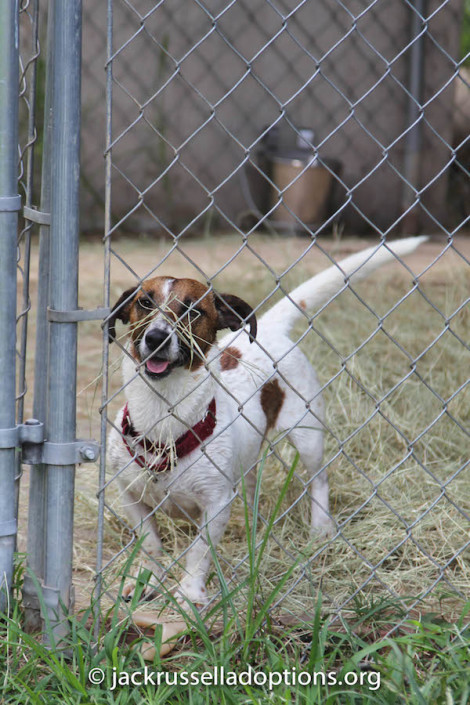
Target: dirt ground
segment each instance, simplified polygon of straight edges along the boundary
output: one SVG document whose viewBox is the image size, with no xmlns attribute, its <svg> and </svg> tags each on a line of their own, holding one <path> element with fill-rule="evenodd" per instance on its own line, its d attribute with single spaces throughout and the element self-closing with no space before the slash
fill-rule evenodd
<svg viewBox="0 0 470 705">
<path fill-rule="evenodd" d="M 218 290 L 239 294 L 255 305 L 275 287 L 277 277 L 288 290 L 331 263 L 330 257 L 337 261 L 348 254 L 374 244 L 370 239 L 352 237 L 343 239 L 319 238 L 319 248 L 304 238 L 251 235 L 245 245 L 239 236 L 227 235 L 219 237 L 188 239 L 173 245 L 169 241 L 143 237 L 134 238 L 122 237 L 113 242 L 111 258 L 111 305 L 122 291 L 135 283 L 136 277 L 143 278 L 155 274 L 167 274 L 212 280 Z M 466 277 L 470 282 L 470 233 L 455 238 L 451 248 L 442 237 L 432 238 L 406 260 L 406 268 L 398 263 L 391 264 L 376 273 L 367 286 L 373 303 L 375 287 L 380 287 L 382 281 L 410 281 L 410 272 L 437 290 L 451 288 L 456 278 Z M 77 417 L 78 421 L 78 437 L 99 439 L 101 359 L 102 336 L 99 322 L 86 322 L 79 325 Z M 95 240 L 83 240 L 80 249 L 80 284 L 79 305 L 84 308 L 93 308 L 103 305 L 104 256 L 102 244 Z M 76 555 L 76 579 L 79 604 L 85 604 L 93 572 L 93 545 L 96 534 L 95 518 L 87 522 L 77 520 L 75 529 Z M 32 389 L 32 372 L 34 357 L 34 325 L 37 282 L 37 243 L 33 243 L 31 294 L 32 303 L 30 344 L 28 351 L 28 369 L 29 389 Z M 89 495 L 96 477 L 96 468 L 83 466 L 77 469 L 77 502 L 84 493 Z M 25 551 L 28 481 L 26 469 L 21 488 L 19 549 Z M 119 387 L 119 352 L 111 349 L 111 392 Z M 123 401 L 120 397 L 108 407 L 111 418 Z M 29 393 L 26 399 L 26 417 L 31 415 L 32 399 Z M 81 518 L 88 508 L 77 506 L 77 518 Z"/>
</svg>

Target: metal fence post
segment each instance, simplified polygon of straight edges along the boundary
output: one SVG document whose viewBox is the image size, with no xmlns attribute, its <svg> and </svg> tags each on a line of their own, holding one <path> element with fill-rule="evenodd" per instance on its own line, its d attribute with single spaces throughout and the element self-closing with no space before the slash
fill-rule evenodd
<svg viewBox="0 0 470 705">
<path fill-rule="evenodd" d="M 112 123 L 112 58 L 113 36 L 113 9 L 112 0 L 107 1 L 107 44 L 106 77 L 106 138 L 105 161 L 105 198 L 104 249 L 104 290 L 103 303 L 106 308 L 110 306 L 110 279 L 111 229 L 112 225 L 111 210 L 111 167 L 112 149 L 111 145 Z M 109 379 L 108 375 L 109 359 L 109 348 L 108 327 L 106 323 L 103 328 L 103 367 L 101 419 L 101 434 L 100 438 L 101 446 L 99 473 L 97 538 L 96 573 L 96 582 L 95 633 L 98 638 L 100 623 L 100 610 L 102 587 L 103 547 L 104 537 L 105 482 L 106 472 L 106 447 L 108 416 L 107 411 L 107 402 L 109 391 Z"/>
<path fill-rule="evenodd" d="M 18 170 L 18 103 L 19 51 L 18 2 L 4 3 L 0 25 L 0 332 L 0 488 L 0 610 L 5 610 L 12 581 L 16 531 L 15 470 L 15 427 L 16 313 L 16 253 L 18 214 L 20 203 L 17 186 Z"/>
<path fill-rule="evenodd" d="M 54 54 L 53 81 L 50 255 L 50 310 L 55 311 L 76 311 L 78 302 L 79 188 L 81 69 L 81 27 L 82 7 L 81 0 L 66 3 L 56 0 L 51 6 L 54 16 L 53 50 Z M 73 508 L 75 464 L 47 465 L 47 500 L 44 590 L 44 598 L 57 639 L 67 633 L 67 627 L 62 620 L 63 608 L 68 609 L 72 603 Z M 50 321 L 47 437 L 50 442 L 60 444 L 74 443 L 75 439 L 76 421 L 76 383 L 77 323 Z"/>
<path fill-rule="evenodd" d="M 409 94 L 407 112 L 407 121 L 410 126 L 406 134 L 405 143 L 406 147 L 403 164 L 403 184 L 402 207 L 404 214 L 401 230 L 405 233 L 418 233 L 420 217 L 416 207 L 412 208 L 416 197 L 415 193 L 419 190 L 423 120 L 420 115 L 423 89 L 424 47 L 425 34 L 422 28 L 423 18 L 426 14 L 426 0 L 416 0 L 409 8 L 411 29 L 413 42 L 410 52 L 410 67 Z"/>
<path fill-rule="evenodd" d="M 48 18 L 45 99 L 44 112 L 44 126 L 42 160 L 39 244 L 39 262 L 35 354 L 34 399 L 33 414 L 36 419 L 46 422 L 47 416 L 47 376 L 45 372 L 48 368 L 48 333 L 47 310 L 49 299 L 49 290 L 50 242 L 49 237 L 51 162 L 52 96 L 53 40 L 53 12 L 50 10 Z M 33 573 L 39 583 L 43 583 L 44 575 L 45 512 L 46 475 L 44 464 L 30 466 L 30 478 L 28 516 L 27 565 L 29 570 L 24 579 L 23 590 L 23 602 L 25 610 L 25 627 L 27 631 L 38 631 L 41 626 L 40 604 L 38 599 L 36 585 L 29 572 Z"/>
</svg>

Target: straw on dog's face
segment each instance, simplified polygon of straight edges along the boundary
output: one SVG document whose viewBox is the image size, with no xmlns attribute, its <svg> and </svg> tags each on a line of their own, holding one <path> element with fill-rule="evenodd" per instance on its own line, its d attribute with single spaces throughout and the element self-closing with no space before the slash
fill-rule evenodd
<svg viewBox="0 0 470 705">
<path fill-rule="evenodd" d="M 138 288 L 125 290 L 113 308 L 109 323 L 110 340 L 115 340 L 115 323 L 117 319 L 130 324 L 130 352 L 147 376 L 155 380 L 165 378 L 178 366 L 193 371 L 203 364 L 208 351 L 215 341 L 218 330 L 225 328 L 236 330 L 243 326 L 245 321 L 249 320 L 252 339 L 256 336 L 256 318 L 251 307 L 241 299 L 228 293 L 217 297 L 211 289 L 195 280 L 166 277 L 156 277 L 146 281 Z"/>
</svg>

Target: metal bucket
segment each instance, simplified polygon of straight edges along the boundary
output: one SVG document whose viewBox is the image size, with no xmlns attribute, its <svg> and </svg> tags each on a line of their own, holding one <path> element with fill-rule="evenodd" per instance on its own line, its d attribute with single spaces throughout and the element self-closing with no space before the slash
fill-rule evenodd
<svg viewBox="0 0 470 705">
<path fill-rule="evenodd" d="M 326 217 L 333 183 L 333 177 L 329 170 L 322 165 L 315 161 L 313 157 L 309 160 L 296 157 L 290 157 L 274 156 L 272 163 L 272 179 L 275 186 L 271 188 L 270 201 L 271 208 L 277 206 L 270 217 L 274 225 L 280 228 L 285 227 L 289 229 L 301 228 L 302 224 L 314 226 L 324 221 Z"/>
</svg>

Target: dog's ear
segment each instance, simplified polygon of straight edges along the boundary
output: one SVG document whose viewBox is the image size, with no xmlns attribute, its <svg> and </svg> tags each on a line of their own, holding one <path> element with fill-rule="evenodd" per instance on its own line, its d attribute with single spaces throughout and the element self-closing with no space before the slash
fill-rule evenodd
<svg viewBox="0 0 470 705">
<path fill-rule="evenodd" d="M 123 292 L 111 310 L 111 314 L 108 320 L 109 327 L 108 330 L 110 343 L 114 341 L 116 336 L 115 328 L 116 320 L 120 320 L 124 323 L 129 323 L 130 308 L 134 294 L 138 291 L 139 287 L 132 287 Z"/>
<path fill-rule="evenodd" d="M 252 308 L 249 304 L 235 295 L 227 294 L 215 294 L 215 303 L 218 314 L 218 329 L 229 328 L 234 331 L 240 329 L 247 323 L 250 325 L 250 337 L 251 343 L 256 338 L 257 330 L 257 320 Z"/>
</svg>

